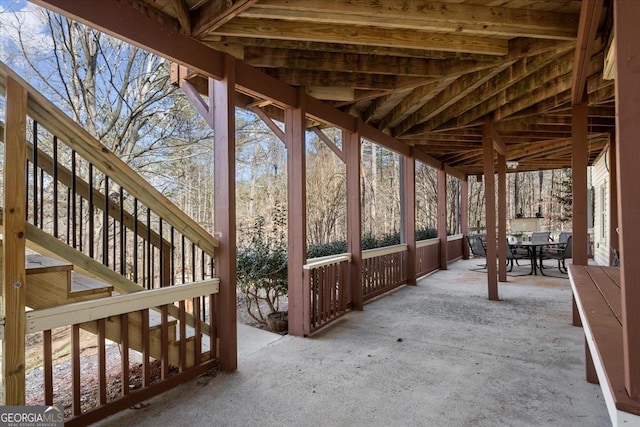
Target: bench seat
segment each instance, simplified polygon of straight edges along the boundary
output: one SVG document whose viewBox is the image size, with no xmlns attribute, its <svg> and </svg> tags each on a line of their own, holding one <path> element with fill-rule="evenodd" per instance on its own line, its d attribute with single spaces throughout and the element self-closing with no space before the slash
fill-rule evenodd
<svg viewBox="0 0 640 427">
<path fill-rule="evenodd" d="M 631 399 L 625 389 L 622 326 L 622 313 L 620 283 L 620 270 L 616 267 L 570 265 L 568 270 L 571 284 L 584 329 L 587 346 L 587 367 L 591 366 L 591 359 L 604 395 L 611 420 L 613 425 L 640 426 L 640 401 Z"/>
</svg>

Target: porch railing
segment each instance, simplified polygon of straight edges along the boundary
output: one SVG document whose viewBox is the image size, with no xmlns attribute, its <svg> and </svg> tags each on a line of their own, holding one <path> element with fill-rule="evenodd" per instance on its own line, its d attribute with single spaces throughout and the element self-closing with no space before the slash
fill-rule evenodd
<svg viewBox="0 0 640 427">
<path fill-rule="evenodd" d="M 146 291 L 133 294 L 112 297 L 106 305 L 103 300 L 85 301 L 26 313 L 27 333 L 41 335 L 43 356 L 42 369 L 43 375 L 42 394 L 27 403 L 31 405 L 58 405 L 65 408 L 65 425 L 87 425 L 148 398 L 214 367 L 218 353 L 217 338 L 213 332 L 204 341 L 201 329 L 188 326 L 185 321 L 185 302 L 194 301 L 196 306 L 200 306 L 200 300 L 205 304 L 207 321 L 213 322 L 214 295 L 218 292 L 219 279 L 213 279 L 202 282 Z M 69 338 L 71 381 L 59 377 L 60 371 L 53 367 L 52 331 L 59 328 L 70 328 Z M 81 357 L 80 329 L 90 330 L 96 334 L 97 355 Z M 113 362 L 113 349 L 107 359 L 107 346 L 110 341 L 120 342 L 122 347 L 119 351 L 119 368 L 115 377 L 107 377 L 107 361 Z M 141 361 L 130 359 L 129 347 L 140 350 Z M 60 402 L 60 394 L 71 395 L 71 402 Z M 178 316 L 171 316 L 168 309 L 178 307 Z M 86 373 L 98 381 L 86 381 Z M 114 384 L 119 385 L 119 392 L 113 393 Z M 216 329 L 212 322 L 212 332 Z"/>
<path fill-rule="evenodd" d="M 416 242 L 416 270 L 417 278 L 439 269 L 440 245 L 440 238 L 434 238 Z"/>
<path fill-rule="evenodd" d="M 457 234 L 448 236 L 447 237 L 448 252 L 447 253 L 448 257 L 447 261 L 449 262 L 463 258 L 463 245 L 466 244 L 463 234 Z"/>
<path fill-rule="evenodd" d="M 408 249 L 406 243 L 382 248 L 367 250 L 363 251 L 362 256 L 362 266 L 363 264 L 362 276 L 363 298 L 365 302 L 375 297 L 406 283 L 408 279 L 406 271 L 406 264 Z"/>
<path fill-rule="evenodd" d="M 139 350 L 147 360 L 151 357 L 165 363 L 165 352 L 169 354 L 170 365 L 185 371 L 208 357 L 212 361 L 218 357 L 214 309 L 217 290 L 213 257 L 218 243 L 213 236 L 176 206 L 114 154 L 0 62 L 0 97 L 5 97 L 8 79 L 23 87 L 27 94 L 26 110 L 27 138 L 25 145 L 27 157 L 25 182 L 26 208 L 25 216 L 27 245 L 44 254 L 62 258 L 73 264 L 76 271 L 97 277 L 112 285 L 119 294 L 136 293 L 95 301 L 96 307 L 120 305 L 119 301 L 126 301 L 126 312 L 93 314 L 90 321 L 66 317 L 68 326 L 72 331 L 73 342 L 82 328 L 98 336 L 98 347 L 103 347 L 106 339 L 122 343 L 123 348 Z M 139 325 L 138 338 L 126 338 L 123 332 L 112 337 L 114 324 L 132 324 L 131 318 Z M 51 331 L 55 322 L 32 330 L 43 330 L 45 359 L 51 359 Z M 174 296 L 143 308 L 137 306 L 150 291 Z M 149 325 L 149 313 L 162 317 L 161 323 L 175 323 L 177 328 Z M 215 283 L 215 290 L 202 288 L 194 282 Z M 202 350 L 202 341 L 215 343 L 210 346 L 206 357 Z M 29 316 L 44 315 L 52 312 L 41 310 L 29 312 Z M 169 380 L 161 387 L 165 390 L 180 381 Z M 157 343 L 157 347 L 144 347 L 147 339 Z M 50 384 L 44 384 L 45 395 L 51 396 Z M 194 363 L 188 362 L 183 353 L 184 347 Z M 137 396 L 143 399 L 150 393 L 141 391 Z M 6 172 L 10 172 L 13 165 L 5 164 Z M 77 305 L 66 304 L 64 312 Z M 77 371 L 74 366 L 73 377 L 76 382 Z M 177 358 L 171 355 L 175 350 L 180 354 Z M 104 375 L 103 369 L 99 368 L 99 376 Z M 188 287 L 189 296 L 182 295 Z M 81 398 L 74 394 L 74 402 Z M 80 411 L 74 407 L 74 416 Z M 175 285 L 191 283 L 184 287 Z"/>
<path fill-rule="evenodd" d="M 303 267 L 304 281 L 305 287 L 310 288 L 309 301 L 310 321 L 309 334 L 329 323 L 333 320 L 347 312 L 351 305 L 350 288 L 348 284 L 349 265 L 351 261 L 351 254 L 341 254 L 333 256 L 313 259 Z"/>
</svg>

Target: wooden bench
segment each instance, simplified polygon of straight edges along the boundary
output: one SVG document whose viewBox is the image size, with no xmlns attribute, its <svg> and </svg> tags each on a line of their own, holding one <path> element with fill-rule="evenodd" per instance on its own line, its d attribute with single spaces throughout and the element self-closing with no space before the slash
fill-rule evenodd
<svg viewBox="0 0 640 427">
<path fill-rule="evenodd" d="M 622 327 L 622 310 L 620 284 L 620 270 L 616 267 L 570 265 L 569 270 L 570 281 L 585 333 L 586 347 L 587 381 L 601 384 L 601 386 L 613 426 L 640 426 L 640 401 L 631 399 L 625 388 Z"/>
</svg>

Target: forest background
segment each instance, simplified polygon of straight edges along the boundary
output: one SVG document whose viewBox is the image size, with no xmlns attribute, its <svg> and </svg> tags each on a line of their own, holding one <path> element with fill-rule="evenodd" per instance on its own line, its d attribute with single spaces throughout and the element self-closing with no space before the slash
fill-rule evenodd
<svg viewBox="0 0 640 427">
<path fill-rule="evenodd" d="M 166 60 L 20 0 L 1 0 L 0 5 L 0 59 L 137 171 L 188 214 L 213 233 L 213 168 L 213 132 L 200 117 L 180 89 L 169 84 L 169 65 Z M 236 109 L 237 199 L 238 247 L 249 247 L 257 226 L 266 238 L 286 248 L 286 223 L 287 187 L 285 146 L 253 112 Z M 311 256 L 326 254 L 326 250 L 342 248 L 346 233 L 346 167 L 315 132 L 307 132 L 307 241 Z M 398 155 L 369 141 L 363 141 L 361 171 L 362 230 L 366 248 L 396 243 L 401 225 L 400 164 Z M 570 227 L 571 175 L 569 170 L 550 170 L 537 172 L 514 172 L 507 175 L 507 217 L 541 215 L 543 229 L 560 230 Z M 416 227 L 420 232 L 419 238 L 434 237 L 437 214 L 436 170 L 419 162 L 416 167 Z M 469 176 L 469 225 L 472 230 L 481 230 L 484 224 L 484 188 L 481 180 Z M 459 233 L 460 186 L 457 178 L 447 177 L 447 234 Z M 330 127 L 321 134 L 341 147 L 341 131 Z M 0 105 L 0 120 L 4 120 L 4 105 Z"/>
</svg>

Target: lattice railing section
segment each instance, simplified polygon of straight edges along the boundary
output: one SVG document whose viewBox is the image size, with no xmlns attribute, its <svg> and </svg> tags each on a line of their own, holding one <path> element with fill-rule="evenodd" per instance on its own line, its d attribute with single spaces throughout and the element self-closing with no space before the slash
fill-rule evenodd
<svg viewBox="0 0 640 427">
<path fill-rule="evenodd" d="M 363 262 L 362 277 L 363 297 L 365 302 L 366 301 L 404 284 L 407 283 L 406 263 L 407 253 L 407 244 L 402 244 L 382 248 L 363 251 L 362 258 Z"/>
<path fill-rule="evenodd" d="M 349 264 L 352 260 L 349 253 L 313 260 L 304 266 L 304 282 L 309 291 L 309 300 L 310 322 L 309 331 L 313 332 L 347 312 L 351 305 L 350 289 L 348 283 Z"/>
</svg>

